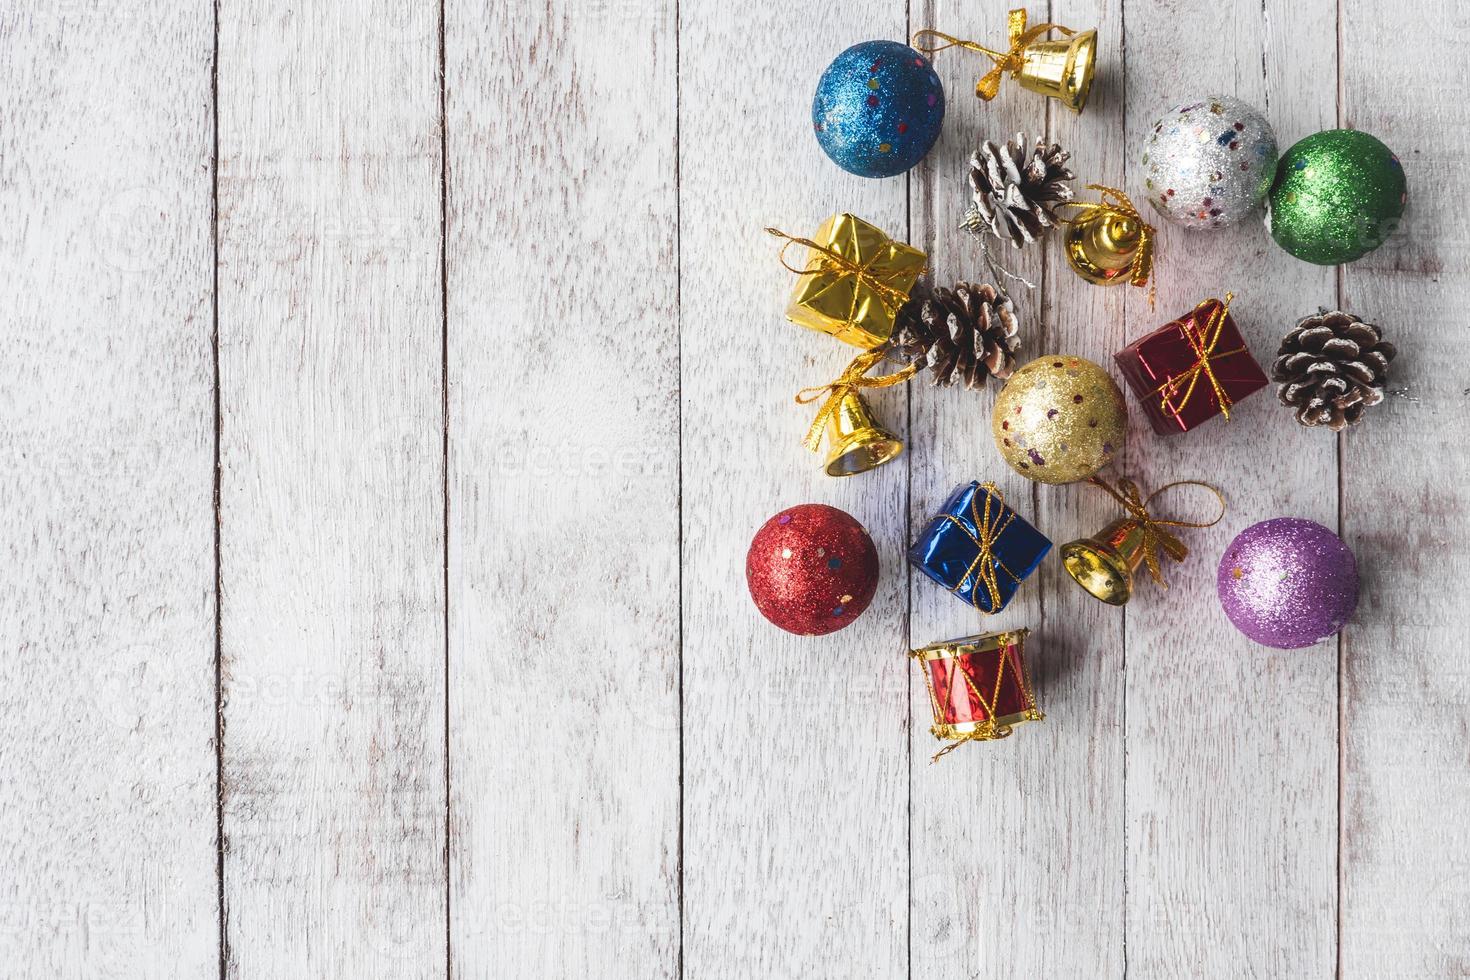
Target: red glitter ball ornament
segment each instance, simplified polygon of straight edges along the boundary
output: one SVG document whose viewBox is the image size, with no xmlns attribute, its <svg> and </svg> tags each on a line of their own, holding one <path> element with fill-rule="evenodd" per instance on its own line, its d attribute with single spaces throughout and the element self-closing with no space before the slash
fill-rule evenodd
<svg viewBox="0 0 1470 980">
<path fill-rule="evenodd" d="M 782 511 L 767 521 L 755 535 L 747 554 L 746 573 L 749 591 L 759 611 L 773 624 L 788 632 L 800 635 L 822 635 L 850 625 L 867 607 L 875 594 L 879 572 L 878 555 L 871 539 L 861 524 L 840 509 L 820 504 L 804 504 Z"/>
</svg>

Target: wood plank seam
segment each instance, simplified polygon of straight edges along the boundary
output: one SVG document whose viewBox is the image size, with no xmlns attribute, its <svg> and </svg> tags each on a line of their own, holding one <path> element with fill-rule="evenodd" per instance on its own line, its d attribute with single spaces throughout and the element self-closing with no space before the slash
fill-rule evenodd
<svg viewBox="0 0 1470 980">
<path fill-rule="evenodd" d="M 1336 666 L 1336 705 L 1337 737 L 1335 857 L 1334 936 L 1334 977 L 1341 980 L 1343 964 L 1342 947 L 1343 845 L 1343 811 L 1345 784 L 1344 720 L 1345 714 L 1343 676 L 1347 650 L 1344 629 L 1335 636 Z M 1340 129 L 1343 125 L 1344 101 L 1344 80 L 1343 63 L 1344 35 L 1343 0 L 1336 0 L 1334 25 L 1335 125 Z M 1337 433 L 1334 439 L 1335 449 L 1337 507 L 1337 533 L 1346 541 L 1346 516 L 1344 512 L 1344 433 Z M 1343 309 L 1345 300 L 1345 267 L 1339 264 L 1334 271 L 1334 298 L 1337 310 Z"/>
<path fill-rule="evenodd" d="M 453 813 L 451 731 L 452 676 L 451 665 L 451 605 L 453 600 L 450 584 L 451 513 L 449 351 L 449 265 L 448 242 L 450 164 L 448 146 L 447 55 L 446 0 L 438 0 L 437 13 L 439 96 L 440 210 L 441 397 L 442 443 L 442 580 L 443 674 L 443 781 L 444 803 L 443 827 L 444 905 L 444 977 L 448 980 L 453 976 L 452 853 Z"/>
<path fill-rule="evenodd" d="M 226 980 L 230 946 L 226 897 L 225 778 L 225 717 L 223 649 L 222 494 L 222 412 L 219 299 L 220 295 L 220 222 L 219 217 L 220 179 L 219 72 L 220 42 L 220 0 L 211 2 L 212 22 L 212 43 L 210 73 L 211 183 L 210 231 L 211 245 L 211 343 L 213 402 L 213 471 L 212 476 L 214 617 L 215 781 L 216 888 L 218 925 L 218 980 Z"/>
</svg>

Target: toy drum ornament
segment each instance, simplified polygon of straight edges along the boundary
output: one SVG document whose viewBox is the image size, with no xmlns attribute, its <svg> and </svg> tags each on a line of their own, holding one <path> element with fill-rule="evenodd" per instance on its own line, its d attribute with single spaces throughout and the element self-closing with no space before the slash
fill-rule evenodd
<svg viewBox="0 0 1470 980">
<path fill-rule="evenodd" d="M 930 730 L 936 738 L 952 742 L 933 757 L 933 762 L 967 741 L 997 740 L 1009 736 L 1015 724 L 1044 718 L 1038 708 L 1024 661 L 1024 642 L 1030 630 L 1024 629 L 961 638 L 934 644 L 909 652 L 924 676 L 933 709 L 934 723 Z"/>
</svg>

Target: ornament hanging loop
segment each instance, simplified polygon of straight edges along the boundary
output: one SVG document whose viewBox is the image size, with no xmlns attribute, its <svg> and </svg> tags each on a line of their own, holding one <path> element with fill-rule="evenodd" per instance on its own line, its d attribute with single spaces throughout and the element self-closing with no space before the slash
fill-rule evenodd
<svg viewBox="0 0 1470 980">
<path fill-rule="evenodd" d="M 1197 480 L 1175 481 L 1157 489 L 1145 499 L 1133 480 L 1119 479 L 1115 488 L 1099 477 L 1089 477 L 1089 482 L 1106 492 L 1127 512 L 1128 518 L 1141 534 L 1141 547 L 1144 560 L 1154 581 L 1162 587 L 1167 588 L 1161 569 L 1160 552 L 1176 562 L 1182 562 L 1188 555 L 1188 548 L 1168 528 L 1207 528 L 1220 522 L 1226 514 L 1227 506 L 1223 493 L 1213 485 Z M 1198 486 L 1210 491 L 1220 504 L 1219 512 L 1213 519 L 1203 522 L 1156 518 L 1150 509 L 1154 501 L 1167 491 L 1180 486 Z"/>
</svg>

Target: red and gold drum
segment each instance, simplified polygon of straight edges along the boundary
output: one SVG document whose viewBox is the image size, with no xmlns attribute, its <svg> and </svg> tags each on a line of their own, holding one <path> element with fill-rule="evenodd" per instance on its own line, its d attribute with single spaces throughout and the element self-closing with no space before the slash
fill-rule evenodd
<svg viewBox="0 0 1470 980">
<path fill-rule="evenodd" d="M 967 637 L 934 644 L 909 652 L 924 676 L 935 718 L 931 731 L 938 739 L 952 741 L 935 759 L 966 741 L 993 740 L 1009 736 L 1015 724 L 1044 718 L 1038 708 L 1024 661 L 1024 642 L 1030 630 L 1024 629 Z"/>
</svg>

